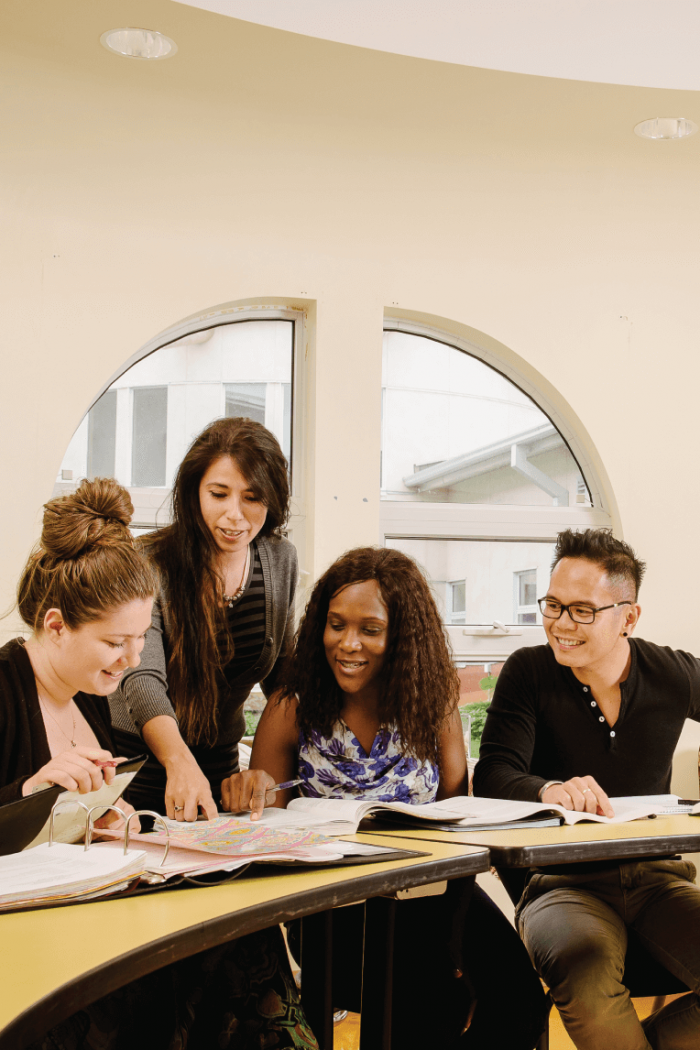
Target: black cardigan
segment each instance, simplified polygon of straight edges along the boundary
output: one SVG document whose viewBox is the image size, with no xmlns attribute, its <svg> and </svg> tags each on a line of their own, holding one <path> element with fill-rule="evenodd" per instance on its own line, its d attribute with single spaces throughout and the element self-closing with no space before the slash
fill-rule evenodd
<svg viewBox="0 0 700 1050">
<path fill-rule="evenodd" d="M 24 782 L 50 760 L 51 756 L 39 702 L 34 674 L 28 655 L 21 639 L 13 639 L 0 649 L 0 805 L 13 801 L 21 797 Z M 108 702 L 107 698 L 79 693 L 73 698 L 93 731 L 101 747 L 114 753 Z"/>
</svg>

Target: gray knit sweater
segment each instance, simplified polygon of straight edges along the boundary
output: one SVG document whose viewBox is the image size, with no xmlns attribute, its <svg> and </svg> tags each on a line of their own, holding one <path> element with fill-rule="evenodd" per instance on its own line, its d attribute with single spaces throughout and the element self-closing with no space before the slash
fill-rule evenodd
<svg viewBox="0 0 700 1050">
<path fill-rule="evenodd" d="M 298 573 L 296 549 L 285 539 L 259 537 L 255 540 L 260 558 L 265 586 L 265 640 L 259 662 L 246 673 L 223 685 L 219 705 L 218 744 L 236 743 L 244 733 L 243 705 L 253 686 L 259 681 L 266 696 L 273 689 L 280 664 L 291 648 L 294 630 L 294 598 Z M 125 674 L 118 689 L 110 698 L 112 724 L 117 730 L 140 735 L 144 724 L 158 715 L 176 716 L 167 692 L 167 664 L 172 617 L 165 586 L 161 583 L 161 591 L 154 603 L 151 627 L 147 633 L 140 665 Z"/>
</svg>

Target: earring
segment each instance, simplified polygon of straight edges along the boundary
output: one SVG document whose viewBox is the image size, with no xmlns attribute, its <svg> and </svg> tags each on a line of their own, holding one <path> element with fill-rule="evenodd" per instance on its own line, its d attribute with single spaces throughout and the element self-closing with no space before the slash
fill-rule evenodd
<svg viewBox="0 0 700 1050">
<path fill-rule="evenodd" d="M 628 632 L 624 631 L 626 632 L 622 632 L 622 636 L 625 637 L 629 636 L 628 635 Z"/>
</svg>

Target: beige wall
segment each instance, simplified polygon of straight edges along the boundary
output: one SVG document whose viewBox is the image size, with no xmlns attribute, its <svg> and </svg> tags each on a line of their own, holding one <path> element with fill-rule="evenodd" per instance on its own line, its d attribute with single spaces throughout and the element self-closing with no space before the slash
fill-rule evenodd
<svg viewBox="0 0 700 1050">
<path fill-rule="evenodd" d="M 307 570 L 314 573 L 349 544 L 376 541 L 382 312 L 410 312 L 488 334 L 531 376 L 543 376 L 591 455 L 597 457 L 620 530 L 649 561 L 642 634 L 700 653 L 696 614 L 700 569 L 694 550 L 700 498 L 693 471 L 698 411 L 696 311 L 700 141 L 652 143 L 632 135 L 634 123 L 655 114 L 699 117 L 696 94 L 552 80 L 431 63 L 300 37 L 208 14 L 162 0 L 5 0 L 0 15 L 0 71 L 3 235 L 0 241 L 4 344 L 0 428 L 6 507 L 0 563 L 0 605 L 7 605 L 70 435 L 102 385 L 159 330 L 216 305 L 258 297 L 311 307 L 307 369 Z M 177 57 L 154 64 L 120 59 L 99 46 L 101 31 L 130 23 L 158 28 L 178 41 Z"/>
</svg>

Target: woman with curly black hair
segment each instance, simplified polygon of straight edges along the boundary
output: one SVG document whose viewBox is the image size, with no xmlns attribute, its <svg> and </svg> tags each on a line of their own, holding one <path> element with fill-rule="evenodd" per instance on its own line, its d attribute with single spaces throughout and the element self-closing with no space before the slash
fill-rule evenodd
<svg viewBox="0 0 700 1050">
<path fill-rule="evenodd" d="M 297 634 L 296 647 L 283 672 L 283 691 L 267 705 L 256 734 L 250 771 L 232 779 L 236 806 L 259 812 L 264 799 L 259 786 L 301 777 L 301 793 L 309 796 L 395 800 L 418 804 L 468 793 L 468 775 L 458 702 L 459 686 L 435 602 L 419 568 L 408 556 L 391 549 L 360 548 L 344 554 L 317 582 Z M 423 1046 L 532 1050 L 546 1021 L 543 992 L 526 952 L 512 927 L 491 901 L 469 878 L 450 881 L 445 895 L 401 902 L 397 915 L 392 1035 L 394 1047 Z M 354 909 L 342 909 L 336 913 L 336 942 L 342 946 L 341 976 L 334 984 L 334 1002 L 339 1006 L 357 1006 L 355 971 L 347 963 L 360 949 L 362 918 Z M 274 800 L 274 805 L 287 804 L 288 791 Z M 508 1010 L 503 1009 L 504 988 L 508 998 Z"/>
</svg>

